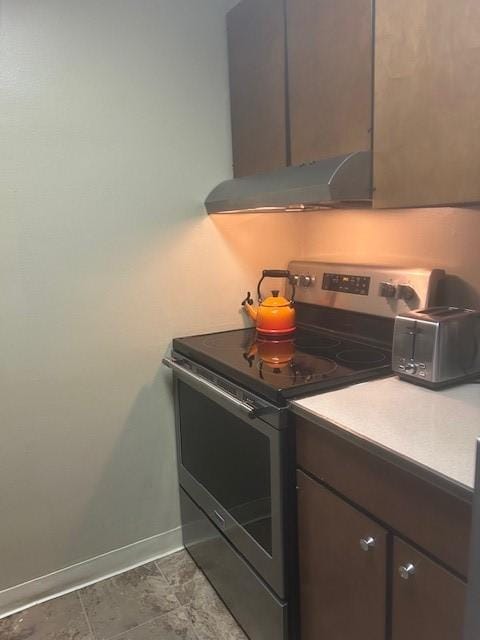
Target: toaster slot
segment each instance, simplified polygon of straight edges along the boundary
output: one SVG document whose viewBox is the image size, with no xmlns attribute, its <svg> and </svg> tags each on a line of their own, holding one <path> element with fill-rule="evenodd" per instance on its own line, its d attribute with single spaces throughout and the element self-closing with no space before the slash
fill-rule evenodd
<svg viewBox="0 0 480 640">
<path fill-rule="evenodd" d="M 417 321 L 405 318 L 401 318 L 396 322 L 394 334 L 393 347 L 393 370 L 403 373 L 407 371 L 411 362 L 414 361 L 415 355 L 416 340 L 417 334 Z"/>
<path fill-rule="evenodd" d="M 418 329 L 416 320 L 414 321 L 407 331 L 407 333 L 411 338 L 410 360 L 415 361 L 415 356 L 417 337 L 417 333 Z"/>
</svg>

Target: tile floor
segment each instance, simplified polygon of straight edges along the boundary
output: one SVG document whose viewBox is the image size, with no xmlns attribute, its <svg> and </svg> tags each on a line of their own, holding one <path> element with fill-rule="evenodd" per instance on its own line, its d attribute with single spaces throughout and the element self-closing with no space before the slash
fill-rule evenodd
<svg viewBox="0 0 480 640">
<path fill-rule="evenodd" d="M 0 620 L 0 640 L 215 640 L 248 640 L 203 575 L 185 551 L 182 551 L 130 571 Z"/>
</svg>

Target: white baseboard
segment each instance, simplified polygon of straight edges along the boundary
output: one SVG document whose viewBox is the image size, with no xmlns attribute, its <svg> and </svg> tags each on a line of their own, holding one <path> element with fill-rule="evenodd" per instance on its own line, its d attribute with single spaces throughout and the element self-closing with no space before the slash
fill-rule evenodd
<svg viewBox="0 0 480 640">
<path fill-rule="evenodd" d="M 174 529 L 106 553 L 49 574 L 9 588 L 0 592 L 0 619 L 7 616 L 50 599 L 57 597 L 126 571 L 179 550 L 183 547 L 181 533 L 181 527 Z"/>
</svg>

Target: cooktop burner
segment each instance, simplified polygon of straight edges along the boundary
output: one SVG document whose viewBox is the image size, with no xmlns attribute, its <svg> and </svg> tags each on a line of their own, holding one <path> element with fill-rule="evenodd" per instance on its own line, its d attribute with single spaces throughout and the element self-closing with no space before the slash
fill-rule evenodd
<svg viewBox="0 0 480 640">
<path fill-rule="evenodd" d="M 386 354 L 374 349 L 349 349 L 336 354 L 339 361 L 349 364 L 357 364 L 374 365 L 384 363 L 386 359 Z"/>
<path fill-rule="evenodd" d="M 317 358 L 313 359 L 299 354 L 286 363 L 275 362 L 270 359 L 259 359 L 256 364 L 261 380 L 270 380 L 275 383 L 284 382 L 288 383 L 305 382 L 310 382 L 327 377 L 339 366 L 333 361 L 326 358 Z"/>
<path fill-rule="evenodd" d="M 341 386 L 364 379 L 387 374 L 391 371 L 391 353 L 389 349 L 373 345 L 366 341 L 348 338 L 327 330 L 298 327 L 295 334 L 289 337 L 270 338 L 260 336 L 255 329 L 246 329 L 175 339 L 173 345 L 175 351 L 251 390 L 272 400 L 278 401 L 335 386 Z"/>
<path fill-rule="evenodd" d="M 334 349 L 341 344 L 341 340 L 325 335 L 321 335 L 315 336 L 315 341 L 306 336 L 300 335 L 294 340 L 297 349 L 303 351 L 312 352 L 324 349 Z"/>
</svg>

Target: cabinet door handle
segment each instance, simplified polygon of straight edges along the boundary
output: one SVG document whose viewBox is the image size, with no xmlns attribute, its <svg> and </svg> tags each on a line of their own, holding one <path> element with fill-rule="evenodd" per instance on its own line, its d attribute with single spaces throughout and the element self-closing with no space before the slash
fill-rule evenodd
<svg viewBox="0 0 480 640">
<path fill-rule="evenodd" d="M 407 563 L 405 564 L 400 566 L 398 570 L 399 574 L 402 579 L 407 580 L 416 573 L 416 566 L 411 563 Z"/>
<path fill-rule="evenodd" d="M 368 537 L 361 538 L 360 541 L 360 548 L 365 552 L 367 552 L 372 549 L 376 547 L 376 542 L 375 538 L 371 536 L 366 536 Z"/>
</svg>

